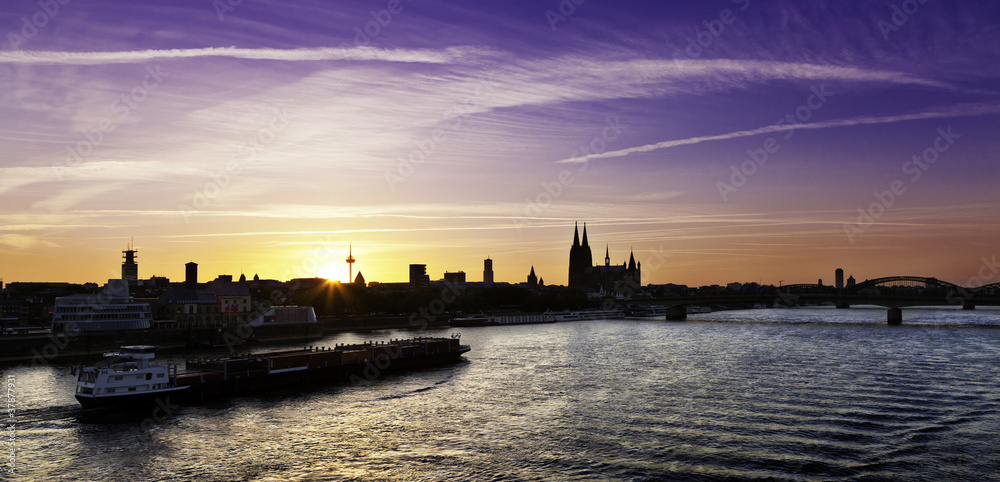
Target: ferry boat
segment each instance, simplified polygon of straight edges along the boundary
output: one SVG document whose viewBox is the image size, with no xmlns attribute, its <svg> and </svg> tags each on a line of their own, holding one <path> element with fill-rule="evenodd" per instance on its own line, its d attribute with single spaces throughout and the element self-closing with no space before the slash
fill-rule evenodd
<svg viewBox="0 0 1000 482">
<path fill-rule="evenodd" d="M 552 323 L 557 321 L 556 317 L 548 313 L 538 314 L 530 314 L 516 313 L 514 314 L 482 314 L 470 316 L 453 318 L 450 322 L 450 326 L 459 327 L 489 326 L 531 324 Z"/>
<path fill-rule="evenodd" d="M 106 359 L 92 367 L 84 367 L 77 372 L 77 385 L 75 397 L 85 408 L 104 405 L 152 403 L 157 397 L 166 397 L 189 387 L 176 385 L 176 366 L 173 367 L 174 377 L 170 373 L 170 367 L 166 365 L 150 363 L 158 347 L 150 345 L 121 346 L 122 353 L 105 354 Z"/>
<path fill-rule="evenodd" d="M 84 407 L 145 405 L 157 401 L 195 401 L 287 386 L 299 386 L 312 383 L 356 383 L 375 379 L 387 373 L 442 365 L 456 362 L 472 347 L 460 344 L 460 335 L 456 334 L 449 338 L 429 337 L 354 344 L 343 344 L 332 347 L 307 347 L 302 349 L 255 353 L 229 357 L 187 359 L 184 372 L 178 372 L 176 365 L 150 364 L 157 346 L 124 346 L 122 354 L 112 354 L 99 364 L 79 370 L 75 397 Z"/>
</svg>

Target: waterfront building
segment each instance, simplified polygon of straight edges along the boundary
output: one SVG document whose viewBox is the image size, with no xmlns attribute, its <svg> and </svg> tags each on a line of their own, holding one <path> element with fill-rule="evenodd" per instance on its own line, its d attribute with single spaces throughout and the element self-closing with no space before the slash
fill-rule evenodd
<svg viewBox="0 0 1000 482">
<path fill-rule="evenodd" d="M 208 288 L 214 295 L 219 306 L 219 311 L 223 314 L 222 321 L 224 325 L 249 321 L 249 314 L 251 310 L 251 294 L 245 282 L 231 282 L 232 276 L 220 277 L 208 284 Z"/>
<path fill-rule="evenodd" d="M 304 324 L 313 325 L 317 324 L 317 319 L 313 307 L 309 306 L 274 306 L 247 324 L 253 327 L 286 325 L 302 325 Z"/>
<path fill-rule="evenodd" d="M 17 299 L 12 299 L 8 297 L 0 297 L 0 325 L 2 325 L 4 329 L 18 325 L 20 309 L 22 301 Z"/>
<path fill-rule="evenodd" d="M 177 328 L 189 328 L 222 327 L 223 317 L 218 299 L 212 291 L 208 290 L 186 289 L 167 290 L 158 298 L 157 320 L 171 320 L 175 323 Z"/>
</svg>

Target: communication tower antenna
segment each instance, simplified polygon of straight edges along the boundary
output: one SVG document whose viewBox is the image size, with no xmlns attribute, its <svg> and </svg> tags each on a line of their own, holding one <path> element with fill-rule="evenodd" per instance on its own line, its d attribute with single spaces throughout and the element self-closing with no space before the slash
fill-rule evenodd
<svg viewBox="0 0 1000 482">
<path fill-rule="evenodd" d="M 349 283 L 353 282 L 352 277 L 352 267 L 353 263 L 357 260 L 352 256 L 352 243 L 349 243 L 349 256 L 345 259 L 349 266 L 349 276 L 347 282 Z"/>
</svg>

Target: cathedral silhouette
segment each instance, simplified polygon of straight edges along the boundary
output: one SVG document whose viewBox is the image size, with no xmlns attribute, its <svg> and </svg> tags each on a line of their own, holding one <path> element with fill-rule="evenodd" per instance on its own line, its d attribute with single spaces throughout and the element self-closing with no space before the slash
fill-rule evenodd
<svg viewBox="0 0 1000 482">
<path fill-rule="evenodd" d="M 629 261 L 620 265 L 611 265 L 608 245 L 606 248 L 605 265 L 593 265 L 592 252 L 589 245 L 586 224 L 584 224 L 582 242 L 580 238 L 578 224 L 574 229 L 574 238 L 570 253 L 568 286 L 588 292 L 610 292 L 626 290 L 633 290 L 641 286 L 641 263 L 637 263 L 631 250 Z"/>
</svg>

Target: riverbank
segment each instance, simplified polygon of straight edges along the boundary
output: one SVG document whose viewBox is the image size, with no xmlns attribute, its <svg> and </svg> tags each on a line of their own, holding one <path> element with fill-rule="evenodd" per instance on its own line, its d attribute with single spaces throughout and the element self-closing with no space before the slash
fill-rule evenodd
<svg viewBox="0 0 1000 482">
<path fill-rule="evenodd" d="M 448 326 L 446 319 L 439 323 L 413 325 L 407 316 L 389 317 L 322 317 L 316 325 L 265 326 L 259 327 L 242 326 L 237 329 L 215 328 L 183 329 L 163 329 L 70 333 L 59 332 L 53 333 L 6 335 L 0 336 L 0 364 L 29 364 L 36 365 L 54 362 L 70 362 L 117 350 L 124 345 L 158 345 L 163 352 L 180 352 L 214 347 L 230 349 L 264 343 L 306 342 L 337 333 L 391 329 L 422 329 Z"/>
</svg>

